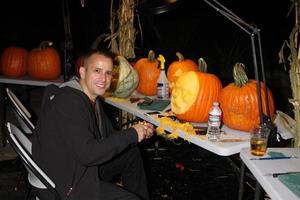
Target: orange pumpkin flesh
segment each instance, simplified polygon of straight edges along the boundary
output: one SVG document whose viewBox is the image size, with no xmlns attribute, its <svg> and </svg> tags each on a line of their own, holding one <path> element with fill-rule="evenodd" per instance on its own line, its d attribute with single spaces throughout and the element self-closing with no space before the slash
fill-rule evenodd
<svg viewBox="0 0 300 200">
<path fill-rule="evenodd" d="M 260 124 L 259 115 L 258 102 L 256 84 L 256 80 L 246 80 L 241 86 L 237 86 L 237 83 L 231 83 L 222 89 L 220 97 L 220 106 L 222 110 L 223 114 L 223 123 L 228 127 L 234 129 L 248 132 L 252 130 L 256 126 Z M 268 97 L 271 119 L 273 119 L 275 109 L 273 96 L 269 88 L 267 92 L 268 93 Z M 266 114 L 266 105 L 264 88 L 264 84 L 261 83 L 261 96 L 262 101 L 263 113 Z"/>
<path fill-rule="evenodd" d="M 5 49 L 1 56 L 1 64 L 0 64 L 2 67 L 1 72 L 2 72 L 4 76 L 11 77 L 16 77 L 16 78 L 24 76 L 27 72 L 27 60 L 28 52 L 26 49 L 18 47 L 13 47 L 13 46 Z"/>
<path fill-rule="evenodd" d="M 138 86 L 136 90 L 142 94 L 146 95 L 147 96 L 152 96 L 157 94 L 157 81 L 159 77 L 160 71 L 158 68 L 159 63 L 157 59 L 155 59 L 155 55 L 153 51 L 151 50 L 150 49 L 148 56 L 148 58 L 142 58 L 137 61 L 134 65 L 134 67 L 137 71 L 139 76 L 139 82 Z"/>
<path fill-rule="evenodd" d="M 207 73 L 190 71 L 185 73 L 180 77 L 179 77 L 174 86 L 171 96 L 171 108 L 174 113 L 178 119 L 185 121 L 196 122 L 207 122 L 208 118 L 208 114 L 213 102 L 218 100 L 222 87 L 221 81 L 215 75 Z"/>
<path fill-rule="evenodd" d="M 183 73 L 190 71 L 198 71 L 198 69 L 197 64 L 193 61 L 189 59 L 184 59 L 183 55 L 181 53 L 177 52 L 176 54 L 178 58 L 178 61 L 175 61 L 171 63 L 168 69 L 167 74 L 167 78 L 169 82 L 170 93 L 171 92 L 176 81 Z"/>
</svg>

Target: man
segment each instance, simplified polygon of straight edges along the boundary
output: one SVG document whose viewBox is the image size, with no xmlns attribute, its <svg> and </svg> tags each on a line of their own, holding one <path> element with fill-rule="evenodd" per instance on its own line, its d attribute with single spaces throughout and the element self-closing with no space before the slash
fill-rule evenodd
<svg viewBox="0 0 300 200">
<path fill-rule="evenodd" d="M 112 55 L 104 51 L 90 51 L 85 57 L 84 66 L 79 69 L 81 78 L 79 82 L 75 80 L 67 82 L 59 87 L 52 85 L 46 88 L 40 112 L 33 139 L 33 156 L 36 161 L 47 174 L 55 183 L 58 191 L 62 199 L 87 200 L 134 199 L 149 199 L 148 194 L 145 174 L 141 157 L 138 149 L 135 144 L 153 135 L 153 125 L 146 123 L 133 125 L 131 128 L 121 131 L 114 131 L 111 124 L 102 109 L 100 98 L 110 86 L 112 76 L 113 60 Z M 117 175 L 121 175 L 123 187 L 118 186 L 112 182 Z M 49 196 L 48 192 L 43 191 L 39 191 L 41 196 Z"/>
</svg>

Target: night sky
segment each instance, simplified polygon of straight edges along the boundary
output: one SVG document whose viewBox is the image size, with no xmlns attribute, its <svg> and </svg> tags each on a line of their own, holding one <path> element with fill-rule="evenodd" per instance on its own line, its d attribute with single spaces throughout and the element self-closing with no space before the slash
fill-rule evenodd
<svg viewBox="0 0 300 200">
<path fill-rule="evenodd" d="M 202 56 L 208 63 L 208 71 L 217 74 L 225 85 L 232 81 L 232 68 L 234 63 L 239 62 L 245 63 L 249 74 L 253 75 L 253 63 L 250 44 L 250 37 L 231 22 L 201 0 L 181 0 L 177 8 L 167 13 L 154 16 L 153 26 L 148 25 L 146 13 L 140 13 L 144 41 L 141 43 L 139 34 L 137 35 L 136 48 L 137 57 L 146 56 L 149 50 L 153 49 L 157 54 L 163 54 L 166 58 L 168 64 L 176 59 L 175 53 L 179 51 L 183 53 L 185 57 L 196 60 Z M 1 2 L 0 13 L 0 53 L 5 48 L 12 45 L 22 46 L 29 50 L 37 46 L 42 40 L 50 40 L 54 42 L 54 46 L 62 53 L 64 38 L 64 32 L 62 12 L 62 0 L 10 0 Z M 288 39 L 289 34 L 294 24 L 294 12 L 287 16 L 291 5 L 291 0 L 218 0 L 225 6 L 249 24 L 255 24 L 261 29 L 262 45 L 266 70 L 270 85 L 280 96 L 290 94 L 281 94 L 279 87 L 288 87 L 287 74 L 283 66 L 278 64 L 278 53 L 284 40 Z M 75 59 L 81 53 L 89 49 L 96 37 L 104 33 L 108 33 L 110 0 L 86 0 L 85 8 L 80 8 L 80 0 L 69 0 L 71 28 L 74 46 L 73 55 Z M 159 35 L 154 35 L 155 29 Z M 283 78 L 283 82 L 277 81 Z M 103 42 L 102 46 L 107 46 Z"/>
</svg>

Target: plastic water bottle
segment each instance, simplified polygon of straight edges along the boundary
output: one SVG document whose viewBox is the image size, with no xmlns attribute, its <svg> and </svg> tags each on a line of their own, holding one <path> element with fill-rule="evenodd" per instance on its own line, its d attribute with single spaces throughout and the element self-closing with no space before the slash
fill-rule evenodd
<svg viewBox="0 0 300 200">
<path fill-rule="evenodd" d="M 160 62 L 160 73 L 159 77 L 157 81 L 157 98 L 160 99 L 169 99 L 169 89 L 168 80 L 166 76 L 165 69 L 165 64 L 164 66 L 165 61 L 164 57 L 161 55 L 159 55 L 158 59 Z"/>
<path fill-rule="evenodd" d="M 209 113 L 208 123 L 208 127 L 207 132 L 208 140 L 214 142 L 218 141 L 220 139 L 221 131 L 220 127 L 221 125 L 222 112 L 219 106 L 219 104 L 218 102 L 214 102 L 212 107 Z"/>
</svg>

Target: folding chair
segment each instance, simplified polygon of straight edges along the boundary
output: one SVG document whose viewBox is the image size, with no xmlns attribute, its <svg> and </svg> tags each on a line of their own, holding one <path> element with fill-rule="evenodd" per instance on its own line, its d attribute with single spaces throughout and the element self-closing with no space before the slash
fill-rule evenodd
<svg viewBox="0 0 300 200">
<path fill-rule="evenodd" d="M 30 113 L 16 96 L 9 88 L 6 88 L 6 92 L 10 103 L 13 111 L 15 115 L 18 122 L 19 122 L 20 126 L 25 133 L 27 134 L 31 134 L 35 127 L 34 123 L 31 120 L 32 116 Z"/>
<path fill-rule="evenodd" d="M 59 200 L 60 198 L 58 192 L 57 192 L 55 184 L 46 174 L 34 161 L 31 156 L 31 151 L 32 143 L 20 129 L 11 123 L 7 121 L 6 126 L 9 133 L 7 138 L 9 142 L 12 147 L 20 157 L 28 173 L 28 183 L 29 181 L 28 187 L 26 190 L 25 199 L 28 200 L 32 187 L 32 186 L 39 189 L 46 189 L 52 193 L 54 197 L 55 200 Z M 40 198 L 36 197 L 37 200 Z"/>
</svg>

